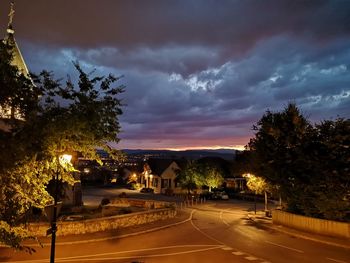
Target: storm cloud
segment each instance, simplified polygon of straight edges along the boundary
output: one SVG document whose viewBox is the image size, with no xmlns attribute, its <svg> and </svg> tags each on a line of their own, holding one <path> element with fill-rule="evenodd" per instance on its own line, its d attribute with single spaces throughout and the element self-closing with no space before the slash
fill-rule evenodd
<svg viewBox="0 0 350 263">
<path fill-rule="evenodd" d="M 350 2 L 338 0 L 296 1 L 292 0 L 198 1 L 193 0 L 179 1 L 151 1 L 43 0 L 17 0 L 14 24 L 17 40 L 30 70 L 37 73 L 44 69 L 53 70 L 58 77 L 75 74 L 71 61 L 79 61 L 85 70 L 96 69 L 97 74 L 112 74 L 125 76 L 120 83 L 126 84 L 126 91 L 122 96 L 127 105 L 121 118 L 121 148 L 178 148 L 201 147 L 240 147 L 246 144 L 252 135 L 251 128 L 267 109 L 280 110 L 290 102 L 296 102 L 304 114 L 314 122 L 337 117 L 350 118 Z M 5 35 L 9 2 L 3 0 L 0 4 L 0 29 Z"/>
</svg>

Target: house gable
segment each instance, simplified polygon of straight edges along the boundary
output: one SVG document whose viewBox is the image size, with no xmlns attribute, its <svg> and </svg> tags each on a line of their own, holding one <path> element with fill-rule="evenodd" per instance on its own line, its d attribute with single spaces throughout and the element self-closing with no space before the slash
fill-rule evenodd
<svg viewBox="0 0 350 263">
<path fill-rule="evenodd" d="M 175 179 L 176 177 L 176 170 L 179 170 L 180 168 L 174 160 L 164 171 L 160 176 L 162 179 Z"/>
</svg>

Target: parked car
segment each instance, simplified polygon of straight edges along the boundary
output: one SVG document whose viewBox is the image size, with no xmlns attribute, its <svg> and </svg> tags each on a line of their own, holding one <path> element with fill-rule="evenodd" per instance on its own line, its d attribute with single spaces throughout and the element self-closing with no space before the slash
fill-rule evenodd
<svg viewBox="0 0 350 263">
<path fill-rule="evenodd" d="M 208 200 L 228 200 L 229 198 L 228 194 L 224 191 L 220 191 L 216 190 L 217 191 L 211 191 L 213 192 L 206 191 L 201 194 L 200 197 L 203 198 L 203 197 Z"/>
<path fill-rule="evenodd" d="M 213 195 L 213 192 L 205 191 L 200 194 L 200 198 L 206 198 L 204 199 L 208 200 L 212 199 Z"/>
<path fill-rule="evenodd" d="M 143 188 L 139 191 L 142 193 L 154 193 L 154 189 L 152 188 Z"/>
<path fill-rule="evenodd" d="M 224 191 L 215 191 L 217 192 L 213 192 L 212 197 L 212 199 L 217 200 L 228 200 L 229 198 L 228 194 Z"/>
</svg>

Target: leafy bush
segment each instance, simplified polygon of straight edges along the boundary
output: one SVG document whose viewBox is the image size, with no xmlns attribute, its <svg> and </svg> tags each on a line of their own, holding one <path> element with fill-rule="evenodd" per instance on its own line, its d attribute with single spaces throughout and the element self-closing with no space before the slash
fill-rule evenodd
<svg viewBox="0 0 350 263">
<path fill-rule="evenodd" d="M 120 193 L 118 197 L 121 198 L 126 198 L 127 196 L 128 195 L 124 192 L 121 193 L 121 195 Z"/>
<path fill-rule="evenodd" d="M 106 205 L 110 203 L 110 199 L 108 198 L 103 198 L 101 201 L 101 206 L 102 206 Z"/>
</svg>

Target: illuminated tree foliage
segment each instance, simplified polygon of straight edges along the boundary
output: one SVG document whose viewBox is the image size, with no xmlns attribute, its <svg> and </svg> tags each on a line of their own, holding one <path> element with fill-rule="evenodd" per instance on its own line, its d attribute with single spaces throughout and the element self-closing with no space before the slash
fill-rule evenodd
<svg viewBox="0 0 350 263">
<path fill-rule="evenodd" d="M 118 158 L 119 154 L 108 147 L 106 143 L 110 141 L 118 141 L 117 135 L 120 129 L 118 118 L 121 113 L 121 102 L 118 96 L 123 90 L 123 86 L 111 87 L 111 85 L 119 79 L 111 75 L 104 77 L 93 77 L 83 71 L 77 63 L 74 64 L 79 75 L 78 84 L 73 83 L 69 78 L 64 85 L 53 78 L 51 73 L 44 71 L 38 76 L 33 77 L 34 83 L 19 73 L 18 69 L 10 65 L 11 55 L 6 46 L 0 43 L 0 89 L 1 93 L 0 106 L 4 108 L 11 106 L 21 113 L 22 120 L 11 118 L 1 120 L 3 127 L 0 132 L 0 242 L 21 249 L 21 241 L 31 236 L 23 227 L 27 214 L 32 207 L 42 208 L 53 200 L 47 191 L 47 185 L 59 168 L 60 181 L 72 183 L 73 179 L 69 170 L 58 163 L 58 156 L 63 153 L 78 153 L 85 157 L 100 161 L 95 151 L 96 147 L 102 148 L 110 153 L 112 157 Z"/>
<path fill-rule="evenodd" d="M 251 174 L 250 174 L 243 176 L 245 177 L 247 181 L 247 185 L 248 189 L 257 194 L 263 194 L 264 192 L 269 190 L 269 186 L 265 179 L 262 178 Z"/>
<path fill-rule="evenodd" d="M 177 170 L 177 174 L 176 181 L 178 182 L 182 189 L 186 189 L 188 192 L 188 194 L 202 185 L 201 175 L 201 171 L 200 167 L 197 162 L 193 161 L 189 161 L 191 162 L 188 162 L 185 168 Z"/>
<path fill-rule="evenodd" d="M 322 218 L 342 220 L 349 220 L 350 202 L 349 203 L 350 175 L 349 171 L 350 155 L 349 147 L 350 143 L 350 120 L 338 119 L 334 121 L 327 121 L 314 126 L 309 123 L 294 104 L 290 104 L 281 112 L 274 113 L 267 111 L 254 128 L 256 132 L 255 136 L 249 143 L 252 161 L 251 162 L 254 173 L 264 178 L 279 189 L 288 206 L 288 210 L 298 213 Z"/>
<path fill-rule="evenodd" d="M 208 187 L 210 192 L 212 189 L 213 188 L 217 188 L 221 186 L 223 184 L 224 180 L 224 179 L 220 170 L 216 167 L 205 166 L 204 171 L 202 177 L 202 184 Z"/>
<path fill-rule="evenodd" d="M 184 169 L 177 171 L 177 181 L 183 189 L 187 189 L 188 193 L 203 186 L 209 187 L 209 192 L 213 188 L 220 187 L 224 181 L 222 173 L 218 167 L 211 165 L 207 163 L 203 163 L 198 161 L 190 161 Z"/>
</svg>

